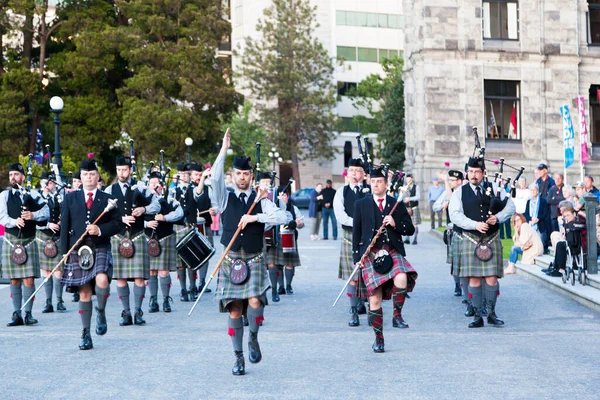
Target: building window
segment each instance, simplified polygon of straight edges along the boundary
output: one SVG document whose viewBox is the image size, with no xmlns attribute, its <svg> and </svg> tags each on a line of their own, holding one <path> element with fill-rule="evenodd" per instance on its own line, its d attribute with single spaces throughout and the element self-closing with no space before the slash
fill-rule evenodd
<svg viewBox="0 0 600 400">
<path fill-rule="evenodd" d="M 599 97 L 600 85 L 591 85 L 589 92 L 589 107 L 590 105 L 589 127 L 590 141 L 594 144 L 600 145 L 600 99 Z"/>
<path fill-rule="evenodd" d="M 378 27 L 383 28 L 387 28 L 388 26 L 387 17 L 389 17 L 385 14 L 379 14 L 378 21 Z"/>
<path fill-rule="evenodd" d="M 349 91 L 356 90 L 357 88 L 357 83 L 353 82 L 347 82 L 339 81 L 337 82 L 338 90 L 338 96 L 345 96 L 347 95 Z"/>
<path fill-rule="evenodd" d="M 486 126 L 486 135 L 487 139 L 497 139 L 520 140 L 520 82 L 516 81 L 484 80 L 484 90 Z"/>
<path fill-rule="evenodd" d="M 359 127 L 357 123 L 355 122 L 353 118 L 344 117 L 340 117 L 342 118 L 339 118 L 339 126 L 338 128 L 340 132 L 359 132 Z"/>
<path fill-rule="evenodd" d="M 381 28 L 402 29 L 404 24 L 403 20 L 403 16 L 395 15 L 371 13 L 336 10 L 336 25 L 341 26 L 375 27 Z"/>
<path fill-rule="evenodd" d="M 587 14 L 587 28 L 588 44 L 600 45 L 600 0 L 588 0 L 588 8 L 589 10 Z"/>
<path fill-rule="evenodd" d="M 483 21 L 484 39 L 503 40 L 518 40 L 518 5 L 517 0 L 483 0 Z"/>
<path fill-rule="evenodd" d="M 356 48 L 354 47 L 337 46 L 337 56 L 338 58 L 342 58 L 346 61 L 355 61 L 357 60 L 356 53 Z"/>
<path fill-rule="evenodd" d="M 365 62 L 378 62 L 378 51 L 377 49 L 367 48 L 358 48 L 358 61 Z"/>
</svg>

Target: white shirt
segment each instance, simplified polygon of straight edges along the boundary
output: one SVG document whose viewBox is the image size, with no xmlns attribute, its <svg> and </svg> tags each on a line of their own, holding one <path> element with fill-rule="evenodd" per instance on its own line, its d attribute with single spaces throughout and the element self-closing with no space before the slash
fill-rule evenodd
<svg viewBox="0 0 600 400">
<path fill-rule="evenodd" d="M 382 203 L 382 207 L 385 211 L 386 203 L 386 198 L 385 194 L 383 197 L 377 197 L 374 193 L 373 195 L 373 199 L 377 207 L 379 208 L 379 199 L 383 199 Z"/>
</svg>

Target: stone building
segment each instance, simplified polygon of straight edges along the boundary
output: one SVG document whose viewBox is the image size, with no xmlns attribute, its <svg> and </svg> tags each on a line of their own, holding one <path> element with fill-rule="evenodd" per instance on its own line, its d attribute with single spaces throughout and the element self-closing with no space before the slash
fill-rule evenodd
<svg viewBox="0 0 600 400">
<path fill-rule="evenodd" d="M 569 184 L 579 180 L 579 115 L 575 99 L 579 95 L 584 96 L 590 147 L 593 147 L 592 159 L 585 167 L 585 173 L 600 178 L 600 104 L 598 100 L 600 81 L 600 0 L 530 0 L 526 1 L 508 0 L 403 0 L 404 20 L 405 89 L 407 145 L 405 169 L 413 171 L 425 194 L 431 178 L 449 161 L 452 168 L 461 169 L 474 147 L 472 127 L 478 127 L 482 143 L 491 159 L 503 157 L 511 164 L 526 167 L 526 176 L 531 183 L 535 167 L 542 161 L 547 162 L 551 172 L 563 172 L 563 123 L 559 107 L 568 104 L 575 131 L 575 162 L 567 171 Z M 517 122 L 512 130 L 511 121 Z"/>
</svg>

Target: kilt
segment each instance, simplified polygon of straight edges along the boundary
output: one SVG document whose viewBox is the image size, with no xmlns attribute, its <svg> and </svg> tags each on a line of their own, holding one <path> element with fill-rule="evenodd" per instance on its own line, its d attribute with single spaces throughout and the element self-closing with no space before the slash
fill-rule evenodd
<svg viewBox="0 0 600 400">
<path fill-rule="evenodd" d="M 2 261 L 2 277 L 8 279 L 19 279 L 32 277 L 36 278 L 40 278 L 39 253 L 35 238 L 21 239 L 7 233 L 6 233 L 3 240 L 2 253 L 1 257 Z M 10 244 L 14 245 L 19 244 L 25 247 L 28 257 L 26 263 L 19 265 L 13 263 L 11 259 L 12 247 Z"/>
<path fill-rule="evenodd" d="M 207 229 L 206 232 L 205 236 L 214 248 L 214 235 L 211 229 Z"/>
<path fill-rule="evenodd" d="M 383 300 L 387 300 L 391 299 L 393 288 L 393 278 L 400 273 L 407 273 L 407 292 L 412 292 L 415 285 L 418 275 L 416 271 L 408 261 L 399 253 L 387 246 L 383 248 L 389 252 L 393 260 L 393 268 L 386 274 L 382 275 L 376 272 L 373 267 L 372 262 L 378 249 L 373 249 L 368 256 L 365 265 L 361 270 L 361 278 L 357 287 L 357 297 L 364 298 L 373 295 L 375 291 L 378 287 L 382 287 Z"/>
<path fill-rule="evenodd" d="M 343 236 L 341 246 L 341 250 L 339 266 L 338 277 L 343 280 L 347 280 L 350 276 L 354 268 L 354 264 L 352 252 L 352 232 L 343 229 Z"/>
<path fill-rule="evenodd" d="M 149 256 L 149 260 L 150 270 L 167 271 L 175 271 L 178 263 L 179 259 L 177 255 L 176 248 L 175 233 L 174 233 L 159 240 L 161 248 L 161 254 L 157 257 L 153 257 Z"/>
<path fill-rule="evenodd" d="M 219 311 L 224 313 L 228 312 L 228 307 L 231 302 L 238 300 L 245 300 L 253 297 L 257 297 L 261 298 L 261 302 L 266 306 L 266 298 L 264 295 L 269 287 L 269 281 L 263 253 L 246 253 L 241 249 L 236 252 L 230 251 L 224 260 L 218 272 L 217 279 L 217 284 L 215 294 L 216 299 L 219 300 Z M 231 283 L 229 277 L 232 261 L 239 258 L 245 260 L 252 260 L 248 264 L 250 271 L 250 275 L 248 280 L 245 284 L 237 285 Z"/>
<path fill-rule="evenodd" d="M 175 225 L 173 226 L 175 233 L 175 237 L 176 243 L 177 243 L 188 233 L 191 228 L 186 225 Z"/>
<path fill-rule="evenodd" d="M 150 262 L 148 253 L 148 249 L 146 235 L 142 232 L 132 239 L 135 250 L 133 257 L 129 258 L 125 258 L 120 255 L 118 251 L 120 241 L 123 236 L 119 235 L 115 235 L 111 237 L 111 247 L 115 250 L 115 254 L 113 256 L 114 278 L 117 279 L 133 279 L 138 278 L 149 279 Z"/>
<path fill-rule="evenodd" d="M 36 241 L 38 245 L 39 259 L 40 263 L 40 269 L 47 271 L 52 271 L 61 258 L 61 255 L 57 254 L 54 258 L 49 258 L 44 255 L 44 249 L 46 240 L 52 239 L 52 235 L 48 235 L 44 232 L 39 229 L 36 233 Z M 58 235 L 54 235 L 53 239 L 58 249 L 60 239 Z M 65 266 L 62 265 L 56 270 L 62 272 Z"/>
<path fill-rule="evenodd" d="M 452 243 L 452 256 L 454 271 L 454 275 L 460 277 L 475 277 L 496 276 L 501 279 L 504 275 L 503 268 L 502 245 L 498 235 L 499 234 L 495 234 L 490 242 L 492 250 L 492 259 L 486 262 L 479 260 L 474 254 L 475 242 L 479 241 L 477 237 L 468 233 L 458 233 L 454 232 Z"/>
<path fill-rule="evenodd" d="M 78 252 L 74 251 L 70 254 L 64 269 L 64 273 L 61 282 L 65 287 L 67 292 L 73 292 L 75 288 L 82 286 L 90 281 L 94 287 L 95 282 L 94 280 L 97 274 L 102 273 L 107 273 L 109 280 L 109 284 L 112 277 L 113 269 L 112 260 L 112 254 L 109 248 L 97 248 L 94 255 L 94 265 L 91 269 L 86 271 L 81 269 L 79 266 Z"/>
<path fill-rule="evenodd" d="M 266 252 L 265 256 L 267 265 L 273 264 L 276 265 L 288 266 L 292 266 L 296 267 L 301 265 L 301 263 L 298 251 L 290 253 L 283 253 L 283 249 L 281 245 L 281 239 L 275 247 L 270 247 Z"/>
<path fill-rule="evenodd" d="M 412 223 L 415 227 L 420 224 L 421 224 L 421 215 L 420 210 L 418 206 L 411 208 L 412 212 L 411 219 Z"/>
</svg>

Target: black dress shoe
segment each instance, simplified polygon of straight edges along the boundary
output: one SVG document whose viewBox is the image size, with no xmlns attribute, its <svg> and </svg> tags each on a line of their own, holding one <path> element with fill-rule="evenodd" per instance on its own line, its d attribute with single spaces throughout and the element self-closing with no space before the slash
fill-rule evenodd
<svg viewBox="0 0 600 400">
<path fill-rule="evenodd" d="M 412 243 L 412 245 L 417 245 L 418 243 L 417 244 L 417 239 L 415 238 Z"/>
<path fill-rule="evenodd" d="M 376 338 L 374 343 L 373 344 L 372 348 L 375 353 L 381 353 L 385 352 L 384 347 L 384 339 L 382 338 Z"/>
<path fill-rule="evenodd" d="M 189 302 L 188 292 L 184 289 L 183 288 L 180 294 L 180 301 L 185 302 Z"/>
<path fill-rule="evenodd" d="M 248 340 L 249 357 L 249 361 L 252 363 L 257 363 L 261 361 L 262 357 L 262 356 L 259 344 L 257 338 L 257 333 L 250 332 L 249 341 Z"/>
<path fill-rule="evenodd" d="M 280 295 L 284 295 L 286 294 L 286 290 L 282 287 L 281 286 L 278 290 L 278 294 Z"/>
<path fill-rule="evenodd" d="M 142 318 L 143 314 L 143 313 L 141 309 L 137 309 L 134 316 L 134 324 L 137 325 L 143 325 L 147 322 Z"/>
<path fill-rule="evenodd" d="M 198 291 L 196 287 L 191 287 L 189 291 L 191 301 L 195 301 L 198 297 Z"/>
<path fill-rule="evenodd" d="M 275 302 L 279 302 L 280 300 L 279 294 L 278 294 L 276 290 L 272 290 L 272 301 Z"/>
<path fill-rule="evenodd" d="M 107 322 L 105 312 L 105 310 L 101 310 L 96 307 L 95 307 L 97 315 L 96 322 L 96 329 L 95 331 L 97 335 L 103 335 L 107 333 Z"/>
<path fill-rule="evenodd" d="M 121 326 L 128 326 L 133 325 L 132 315 L 131 315 L 130 311 L 126 311 L 124 310 L 121 315 L 121 320 L 119 324 Z"/>
<path fill-rule="evenodd" d="M 170 302 L 174 301 L 173 300 L 170 296 L 168 296 L 164 298 L 163 305 L 163 312 L 165 312 L 169 313 L 173 310 L 171 310 Z"/>
<path fill-rule="evenodd" d="M 462 291 L 461 287 L 459 283 L 458 282 L 455 286 L 454 296 L 462 296 Z"/>
<path fill-rule="evenodd" d="M 90 329 L 88 328 L 84 328 L 83 331 L 81 339 L 82 339 L 79 345 L 79 349 L 82 350 L 88 350 L 93 348 L 93 344 L 92 339 L 90 333 Z"/>
<path fill-rule="evenodd" d="M 410 244 L 410 240 L 409 239 L 405 239 L 403 243 L 409 245 Z"/>
<path fill-rule="evenodd" d="M 362 315 L 366 314 L 366 307 L 364 302 L 360 301 L 357 307 L 356 306 L 358 315 Z"/>
<path fill-rule="evenodd" d="M 482 317 L 476 317 L 473 322 L 472 322 L 467 326 L 470 328 L 479 328 L 484 326 L 484 322 Z"/>
<path fill-rule="evenodd" d="M 27 311 L 25 312 L 25 316 L 23 319 L 25 325 L 34 325 L 38 323 L 38 322 L 39 321 L 32 317 L 32 313 L 31 311 Z"/>
<path fill-rule="evenodd" d="M 541 269 L 541 272 L 546 273 L 550 271 L 550 270 L 554 268 L 549 267 L 547 268 L 545 268 Z"/>
<path fill-rule="evenodd" d="M 292 285 L 287 285 L 286 288 L 286 293 L 289 294 L 293 294 L 294 292 L 291 286 Z"/>
<path fill-rule="evenodd" d="M 554 277 L 562 277 L 562 273 L 554 268 L 546 273 L 547 276 Z"/>
<path fill-rule="evenodd" d="M 467 317 L 473 317 L 475 314 L 475 307 L 474 309 L 473 305 L 469 304 L 467 308 L 465 313 L 463 314 Z"/>
<path fill-rule="evenodd" d="M 409 325 L 400 317 L 394 317 L 392 321 L 392 324 L 394 328 L 400 328 L 404 329 L 405 328 L 409 328 Z"/>
<path fill-rule="evenodd" d="M 203 281 L 200 285 L 198 289 L 198 292 L 201 293 L 204 288 L 204 286 L 207 284 Z M 205 293 L 210 293 L 213 291 L 210 288 L 206 288 Z"/>
<path fill-rule="evenodd" d="M 57 311 L 62 311 L 60 312 L 66 311 L 66 307 L 64 305 L 64 300 L 63 302 L 62 298 L 59 298 L 57 302 L 57 308 L 56 306 Z"/>
<path fill-rule="evenodd" d="M 356 307 L 352 307 L 350 308 L 350 312 L 352 315 L 351 319 L 348 323 L 348 326 L 352 327 L 356 327 L 360 326 L 360 323 L 357 310 Z"/>
<path fill-rule="evenodd" d="M 13 326 L 20 326 L 24 325 L 24 322 L 20 312 L 19 311 L 16 311 L 12 313 L 12 318 L 11 322 L 10 322 L 6 325 L 10 327 Z"/>
<path fill-rule="evenodd" d="M 494 311 L 492 312 L 488 315 L 487 320 L 488 324 L 495 326 L 500 326 L 504 325 L 504 321 L 498 318 Z"/>
<path fill-rule="evenodd" d="M 42 313 L 50 313 L 54 312 L 54 310 L 51 299 L 47 299 L 46 302 L 46 303 L 42 310 Z"/>
<path fill-rule="evenodd" d="M 236 355 L 236 360 L 234 366 L 232 370 L 232 374 L 235 375 L 245 375 L 245 363 L 243 353 L 242 351 L 234 351 L 235 357 Z"/>
<path fill-rule="evenodd" d="M 469 301 L 466 299 L 464 299 L 460 302 L 463 304 L 468 304 Z"/>
<path fill-rule="evenodd" d="M 488 311 L 487 307 L 484 302 L 484 304 L 481 309 L 481 316 L 486 316 L 488 315 Z"/>
<path fill-rule="evenodd" d="M 77 292 L 73 293 L 72 303 L 73 302 L 79 302 L 80 300 L 80 296 L 79 292 Z"/>
<path fill-rule="evenodd" d="M 248 319 L 246 315 L 242 315 L 242 318 L 243 326 L 249 326 L 249 324 Z"/>
<path fill-rule="evenodd" d="M 151 313 L 155 313 L 159 311 L 159 306 L 157 302 L 157 297 L 155 296 L 151 296 L 149 300 L 149 307 L 148 312 Z"/>
</svg>

